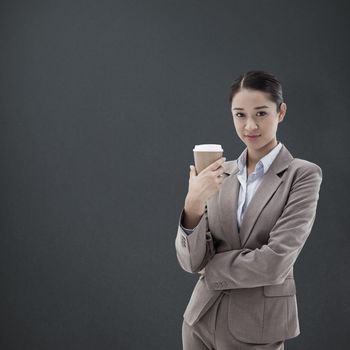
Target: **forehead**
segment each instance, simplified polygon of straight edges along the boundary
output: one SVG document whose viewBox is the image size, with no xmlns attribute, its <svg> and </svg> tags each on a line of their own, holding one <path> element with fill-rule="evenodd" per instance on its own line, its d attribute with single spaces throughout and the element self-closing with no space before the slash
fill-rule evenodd
<svg viewBox="0 0 350 350">
<path fill-rule="evenodd" d="M 236 93 L 236 94 L 232 100 L 232 107 L 245 108 L 243 109 L 253 108 L 259 106 L 265 105 L 269 107 L 273 107 L 273 102 L 269 99 L 269 95 L 267 93 L 255 90 L 243 89 Z"/>
</svg>

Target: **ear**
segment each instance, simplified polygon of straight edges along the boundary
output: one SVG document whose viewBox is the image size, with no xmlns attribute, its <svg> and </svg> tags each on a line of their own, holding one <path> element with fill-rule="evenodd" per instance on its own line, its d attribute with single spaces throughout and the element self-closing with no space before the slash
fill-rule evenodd
<svg viewBox="0 0 350 350">
<path fill-rule="evenodd" d="M 279 118 L 279 122 L 282 122 L 286 113 L 287 109 L 287 107 L 286 103 L 282 103 L 280 107 L 279 117 L 277 118 Z"/>
</svg>

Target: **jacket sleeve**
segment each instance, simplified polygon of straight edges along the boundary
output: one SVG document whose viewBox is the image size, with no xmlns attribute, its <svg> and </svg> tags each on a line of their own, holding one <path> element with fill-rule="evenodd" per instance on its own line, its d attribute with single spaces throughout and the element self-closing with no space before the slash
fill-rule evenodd
<svg viewBox="0 0 350 350">
<path fill-rule="evenodd" d="M 245 248 L 237 250 L 232 250 L 215 254 L 205 267 L 205 281 L 209 289 L 213 290 L 243 288 L 251 288 L 266 285 L 282 284 L 295 262 L 311 231 L 315 219 L 320 187 L 322 180 L 322 171 L 320 167 L 313 163 L 302 168 L 293 184 L 286 204 L 281 215 L 270 232 L 268 242 L 260 248 L 254 249 Z"/>
<path fill-rule="evenodd" d="M 191 234 L 194 230 L 195 229 L 190 229 L 183 227 L 181 223 L 180 224 L 181 228 L 187 235 Z"/>
<path fill-rule="evenodd" d="M 207 229 L 207 214 L 203 214 L 198 224 L 190 234 L 186 234 L 182 228 L 184 209 L 182 209 L 179 220 L 177 233 L 175 241 L 175 245 L 177 258 L 180 265 L 185 271 L 192 273 L 198 272 L 202 269 L 215 253 L 214 249 L 213 238 L 211 234 Z"/>
</svg>

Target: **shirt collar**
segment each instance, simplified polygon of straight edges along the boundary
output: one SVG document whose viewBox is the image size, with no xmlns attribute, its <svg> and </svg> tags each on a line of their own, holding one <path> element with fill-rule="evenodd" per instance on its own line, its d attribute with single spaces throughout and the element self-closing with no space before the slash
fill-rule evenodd
<svg viewBox="0 0 350 350">
<path fill-rule="evenodd" d="M 262 158 L 260 159 L 256 165 L 255 170 L 258 171 L 259 169 L 263 169 L 263 174 L 265 174 L 269 168 L 279 152 L 282 147 L 282 144 L 279 140 L 277 145 L 267 154 Z M 244 170 L 246 166 L 246 161 L 247 149 L 246 147 L 239 157 L 237 161 L 237 165 L 239 169 L 239 171 L 241 174 Z"/>
</svg>

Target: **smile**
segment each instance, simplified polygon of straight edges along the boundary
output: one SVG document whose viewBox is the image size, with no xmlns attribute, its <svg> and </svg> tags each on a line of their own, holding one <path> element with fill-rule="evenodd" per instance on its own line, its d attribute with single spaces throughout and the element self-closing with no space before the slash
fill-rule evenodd
<svg viewBox="0 0 350 350">
<path fill-rule="evenodd" d="M 250 140 L 256 139 L 261 135 L 252 135 L 254 136 L 245 135 L 246 138 Z"/>
</svg>

